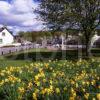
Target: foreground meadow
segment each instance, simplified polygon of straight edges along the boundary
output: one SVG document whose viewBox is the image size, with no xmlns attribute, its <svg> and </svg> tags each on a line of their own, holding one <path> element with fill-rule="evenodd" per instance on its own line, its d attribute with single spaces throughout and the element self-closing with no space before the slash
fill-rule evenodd
<svg viewBox="0 0 100 100">
<path fill-rule="evenodd" d="M 65 60 L 61 61 L 54 60 L 56 61 L 38 62 L 34 62 L 29 64 L 29 65 L 14 67 L 15 66 L 10 66 L 4 67 L 0 66 L 0 100 L 100 100 L 100 73 L 99 75 L 100 68 L 100 64 L 99 60 L 96 60 L 92 59 L 87 62 L 86 60 L 80 60 L 76 62 L 69 61 Z"/>
</svg>

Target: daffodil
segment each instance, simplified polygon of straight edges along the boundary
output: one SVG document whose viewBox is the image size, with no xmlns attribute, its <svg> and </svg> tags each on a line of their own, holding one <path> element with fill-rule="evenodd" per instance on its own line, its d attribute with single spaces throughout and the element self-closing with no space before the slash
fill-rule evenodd
<svg viewBox="0 0 100 100">
<path fill-rule="evenodd" d="M 68 99 L 71 100 L 75 100 L 75 97 L 72 96 Z"/>
<path fill-rule="evenodd" d="M 25 91 L 24 87 L 18 87 L 18 91 L 23 94 Z"/>
<path fill-rule="evenodd" d="M 37 94 L 35 93 L 33 93 L 33 99 L 36 100 L 37 100 Z"/>
<path fill-rule="evenodd" d="M 96 98 L 97 96 L 97 100 L 100 100 L 100 93 L 97 93 Z"/>
<path fill-rule="evenodd" d="M 89 93 L 87 93 L 84 95 L 85 99 L 89 100 L 88 99 L 89 97 Z"/>
<path fill-rule="evenodd" d="M 67 91 L 67 87 L 64 87 L 64 91 Z"/>
<path fill-rule="evenodd" d="M 28 85 L 28 89 L 31 89 L 33 85 L 32 82 L 29 82 Z"/>
<path fill-rule="evenodd" d="M 35 83 L 37 84 L 35 85 L 40 86 L 40 82 L 39 81 Z"/>
<path fill-rule="evenodd" d="M 5 83 L 3 79 L 0 83 L 0 87 L 1 86 Z"/>
<path fill-rule="evenodd" d="M 58 88 L 55 89 L 56 93 L 60 93 L 60 89 Z"/>
</svg>

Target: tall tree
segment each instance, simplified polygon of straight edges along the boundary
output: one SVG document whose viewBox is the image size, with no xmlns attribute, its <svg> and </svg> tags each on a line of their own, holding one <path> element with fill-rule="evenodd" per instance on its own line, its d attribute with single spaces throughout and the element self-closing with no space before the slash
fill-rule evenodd
<svg viewBox="0 0 100 100">
<path fill-rule="evenodd" d="M 100 0 L 41 0 L 40 6 L 39 10 L 37 10 L 39 14 L 40 14 L 42 19 L 45 23 L 49 29 L 58 30 L 62 31 L 63 29 L 68 30 L 66 29 L 70 28 L 74 29 L 75 28 L 80 30 L 83 38 L 84 38 L 84 39 L 83 43 L 84 42 L 86 46 L 85 51 L 87 52 L 85 52 L 87 57 L 89 57 L 90 49 L 90 45 L 91 39 L 95 33 L 96 27 L 97 29 L 100 24 Z"/>
</svg>

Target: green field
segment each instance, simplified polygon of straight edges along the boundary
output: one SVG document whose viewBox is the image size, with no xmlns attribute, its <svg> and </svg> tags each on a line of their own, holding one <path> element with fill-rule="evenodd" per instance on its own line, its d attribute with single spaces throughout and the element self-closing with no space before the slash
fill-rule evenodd
<svg viewBox="0 0 100 100">
<path fill-rule="evenodd" d="M 70 60 L 77 61 L 78 57 L 78 51 L 76 50 L 68 50 L 64 51 L 58 50 L 60 51 L 55 50 L 55 52 L 53 49 L 53 51 L 45 49 L 29 49 L 31 50 L 23 51 L 19 52 L 5 55 L 4 56 L 0 56 L 0 66 L 4 67 L 5 66 L 20 66 L 24 65 L 29 64 L 32 62 L 37 61 L 42 61 L 42 62 L 50 60 L 57 60 L 55 59 L 62 60 L 67 60 L 65 59 Z M 94 55 L 93 58 L 98 58 L 99 60 L 100 54 L 100 49 L 92 49 L 92 54 Z"/>
</svg>

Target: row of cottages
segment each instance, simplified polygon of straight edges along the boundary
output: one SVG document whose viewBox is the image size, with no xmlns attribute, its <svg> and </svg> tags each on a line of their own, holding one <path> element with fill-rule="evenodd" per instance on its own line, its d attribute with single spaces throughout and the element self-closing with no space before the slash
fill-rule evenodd
<svg viewBox="0 0 100 100">
<path fill-rule="evenodd" d="M 14 41 L 14 35 L 13 37 L 12 32 L 9 31 L 6 27 L 2 27 L 1 29 L 0 27 L 0 48 L 2 46 L 11 45 Z"/>
</svg>

